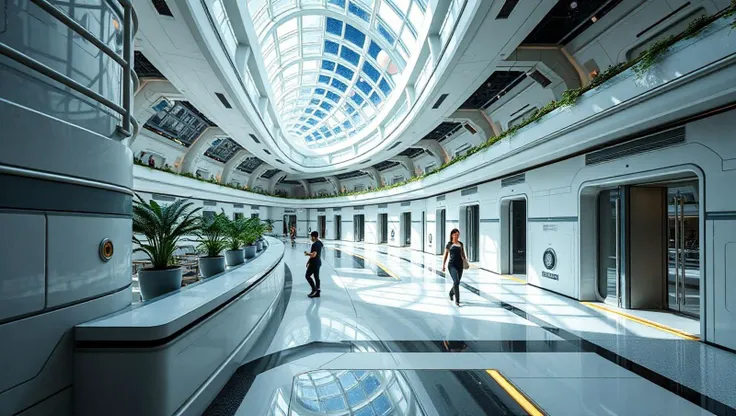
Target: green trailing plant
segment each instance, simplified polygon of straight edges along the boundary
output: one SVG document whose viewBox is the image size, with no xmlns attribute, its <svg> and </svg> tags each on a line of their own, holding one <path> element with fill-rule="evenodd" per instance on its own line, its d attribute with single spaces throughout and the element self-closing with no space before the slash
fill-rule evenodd
<svg viewBox="0 0 736 416">
<path fill-rule="evenodd" d="M 133 231 L 133 242 L 140 246 L 133 251 L 138 252 L 144 252 L 151 260 L 153 269 L 165 269 L 173 265 L 173 254 L 176 249 L 178 241 L 184 236 L 195 234 L 200 228 L 200 218 L 196 215 L 201 208 L 192 209 L 193 204 L 187 200 L 180 199 L 169 205 L 160 206 L 156 201 L 145 202 L 137 193 L 132 209 Z M 145 235 L 145 241 L 140 239 L 136 235 Z"/>
<path fill-rule="evenodd" d="M 224 213 L 220 213 L 208 218 L 201 219 L 201 225 L 197 233 L 198 250 L 207 257 L 218 257 L 222 251 L 227 247 L 227 218 Z"/>
<path fill-rule="evenodd" d="M 641 54 L 635 66 L 634 64 L 634 72 L 640 77 L 644 75 L 648 72 L 658 63 L 674 42 L 673 43 L 674 36 L 669 36 L 656 42 Z"/>
</svg>

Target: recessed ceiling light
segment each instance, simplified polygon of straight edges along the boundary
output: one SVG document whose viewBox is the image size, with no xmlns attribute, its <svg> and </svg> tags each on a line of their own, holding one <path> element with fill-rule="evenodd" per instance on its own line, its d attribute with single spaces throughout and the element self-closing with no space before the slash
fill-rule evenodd
<svg viewBox="0 0 736 416">
<path fill-rule="evenodd" d="M 593 23 L 597 22 L 598 18 L 595 16 L 594 15 L 591 19 L 591 20 Z"/>
<path fill-rule="evenodd" d="M 573 10 L 577 9 L 578 5 L 577 1 L 572 1 L 570 4 L 570 8 Z"/>
</svg>

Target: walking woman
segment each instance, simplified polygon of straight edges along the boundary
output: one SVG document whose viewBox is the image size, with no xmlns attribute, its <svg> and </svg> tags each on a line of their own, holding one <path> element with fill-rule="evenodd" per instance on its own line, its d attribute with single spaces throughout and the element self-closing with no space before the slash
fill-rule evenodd
<svg viewBox="0 0 736 416">
<path fill-rule="evenodd" d="M 461 278 L 466 265 L 468 263 L 463 244 L 459 239 L 460 233 L 458 229 L 453 229 L 450 233 L 450 240 L 447 244 L 444 252 L 442 272 L 445 272 L 445 266 L 446 264 L 453 281 L 453 286 L 449 293 L 450 301 L 454 300 L 456 305 L 460 307 L 460 298 L 459 287 Z"/>
</svg>

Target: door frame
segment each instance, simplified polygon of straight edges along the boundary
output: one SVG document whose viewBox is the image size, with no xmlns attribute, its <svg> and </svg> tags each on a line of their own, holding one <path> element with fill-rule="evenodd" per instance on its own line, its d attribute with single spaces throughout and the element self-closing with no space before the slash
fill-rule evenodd
<svg viewBox="0 0 736 416">
<path fill-rule="evenodd" d="M 705 198 L 705 174 L 697 165 L 689 164 L 681 165 L 613 177 L 594 179 L 582 182 L 579 187 L 578 197 L 579 209 L 579 236 L 578 255 L 580 260 L 577 278 L 578 296 L 580 300 L 588 300 L 603 301 L 599 294 L 597 283 L 599 270 L 597 236 L 598 213 L 597 206 L 598 194 L 603 189 L 623 185 L 640 185 L 689 178 L 693 180 L 697 177 L 699 192 L 698 198 L 699 210 L 700 253 L 701 259 L 699 270 L 701 278 L 700 287 L 700 333 L 702 338 L 706 340 L 707 320 L 713 316 L 709 308 L 706 290 L 711 290 L 708 286 L 705 260 L 707 249 Z"/>
<path fill-rule="evenodd" d="M 529 268 L 529 247 L 530 243 L 529 234 L 529 199 L 526 193 L 521 193 L 513 195 L 505 196 L 499 200 L 500 236 L 500 274 L 511 274 L 512 268 L 512 240 L 510 208 L 512 201 L 524 200 L 526 204 L 526 248 L 525 246 L 526 266 L 525 270 L 528 276 Z"/>
<path fill-rule="evenodd" d="M 445 235 L 447 231 L 446 228 L 447 207 L 443 206 L 435 209 L 435 235 L 433 244 L 435 245 L 435 253 L 433 254 L 439 255 L 444 253 L 445 245 L 445 238 L 449 238 Z M 444 212 L 444 218 L 440 221 L 440 212 Z"/>
</svg>

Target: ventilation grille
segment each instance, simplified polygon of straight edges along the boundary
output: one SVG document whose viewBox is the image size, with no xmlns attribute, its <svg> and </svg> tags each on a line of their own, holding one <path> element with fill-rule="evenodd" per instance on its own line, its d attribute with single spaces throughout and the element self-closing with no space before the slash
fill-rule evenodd
<svg viewBox="0 0 736 416">
<path fill-rule="evenodd" d="M 152 2 L 158 13 L 161 15 L 173 17 L 173 15 L 170 9 L 165 0 L 152 0 Z"/>
<path fill-rule="evenodd" d="M 176 198 L 175 197 L 159 194 L 152 194 L 152 199 L 154 200 L 171 202 L 176 201 Z"/>
<path fill-rule="evenodd" d="M 213 201 L 203 201 L 203 205 L 206 206 L 217 206 L 217 203 Z"/>
<path fill-rule="evenodd" d="M 496 18 L 497 20 L 502 19 L 507 19 L 510 15 L 516 6 L 518 4 L 519 0 L 506 0 L 504 4 L 498 14 Z"/>
<path fill-rule="evenodd" d="M 341 208 L 333 208 L 333 210 L 332 208 L 333 212 L 341 212 Z"/>
<path fill-rule="evenodd" d="M 356 206 L 352 208 L 355 210 L 364 210 L 364 206 Z"/>
<path fill-rule="evenodd" d="M 281 164 L 283 164 L 285 163 L 281 160 L 277 158 L 276 160 L 275 158 L 275 161 Z"/>
<path fill-rule="evenodd" d="M 261 143 L 258 138 L 254 135 L 253 134 L 249 134 L 253 141 L 259 144 Z"/>
<path fill-rule="evenodd" d="M 448 96 L 448 94 L 442 94 L 433 106 L 432 108 L 434 109 L 438 109 L 442 104 Z"/>
<path fill-rule="evenodd" d="M 257 205 L 251 205 L 251 209 L 254 210 L 259 210 L 259 206 Z"/>
<path fill-rule="evenodd" d="M 233 207 L 236 208 L 242 208 L 240 209 L 244 208 L 244 204 L 233 204 Z"/>
<path fill-rule="evenodd" d="M 362 162 L 359 163 L 361 164 L 365 164 L 370 162 L 371 160 L 372 159 L 368 159 Z"/>
<path fill-rule="evenodd" d="M 474 186 L 474 187 L 463 189 L 461 192 L 461 196 L 464 196 L 474 194 L 478 192 L 478 190 L 477 186 Z"/>
<path fill-rule="evenodd" d="M 594 165 L 637 154 L 667 147 L 685 142 L 685 127 L 678 128 L 658 133 L 597 151 L 586 154 L 586 165 Z"/>
<path fill-rule="evenodd" d="M 265 149 L 262 150 L 266 153 L 266 154 L 271 155 L 271 152 L 269 150 Z"/>
<path fill-rule="evenodd" d="M 384 204 L 386 203 L 382 204 L 378 204 L 378 208 L 380 209 L 381 208 L 388 208 L 388 204 Z"/>
<path fill-rule="evenodd" d="M 436 201 L 445 201 L 446 197 L 445 195 L 441 195 L 436 197 Z"/>
<path fill-rule="evenodd" d="M 233 109 L 232 108 L 230 104 L 224 95 L 220 93 L 215 93 L 215 94 L 225 108 L 229 109 Z"/>
<path fill-rule="evenodd" d="M 411 202 L 409 201 L 405 202 L 402 202 L 401 205 L 402 207 L 406 206 L 410 206 L 411 204 Z"/>
<path fill-rule="evenodd" d="M 284 212 L 285 213 L 287 214 L 292 213 L 292 214 L 296 212 L 295 211 L 294 209 L 285 209 Z"/>
<path fill-rule="evenodd" d="M 325 209 L 324 208 L 321 208 L 317 209 L 317 212 L 320 212 L 324 213 L 325 211 Z"/>
<path fill-rule="evenodd" d="M 524 183 L 525 181 L 525 173 L 515 175 L 501 180 L 501 186 L 503 187 L 507 187 L 515 185 Z"/>
</svg>

